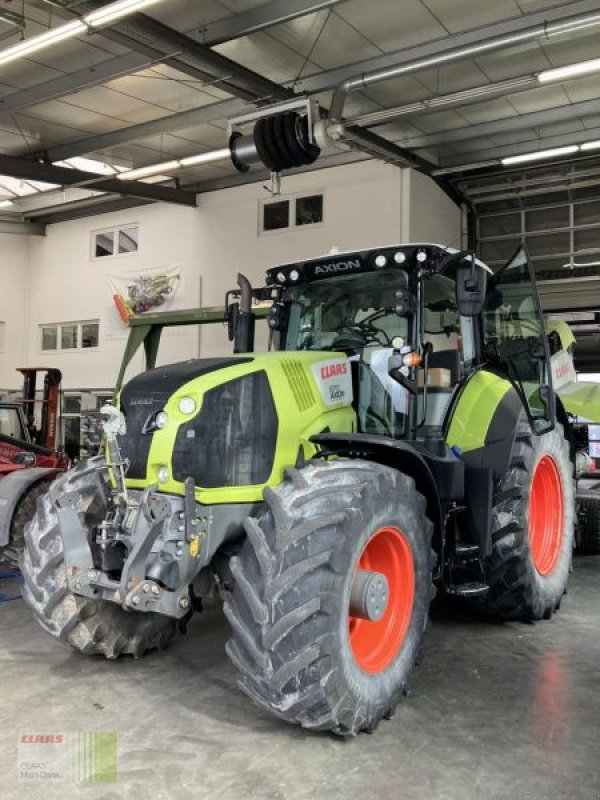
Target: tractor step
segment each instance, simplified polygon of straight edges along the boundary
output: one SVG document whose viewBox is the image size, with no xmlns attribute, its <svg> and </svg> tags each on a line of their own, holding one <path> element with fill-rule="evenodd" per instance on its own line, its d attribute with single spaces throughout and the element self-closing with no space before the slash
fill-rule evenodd
<svg viewBox="0 0 600 800">
<path fill-rule="evenodd" d="M 469 598 L 482 596 L 489 590 L 489 586 L 486 584 L 478 582 L 466 582 L 468 583 L 459 584 L 448 587 L 447 593 L 452 596 L 465 597 Z"/>
<path fill-rule="evenodd" d="M 455 559 L 461 562 L 465 562 L 479 559 L 481 552 L 479 545 L 456 545 L 454 555 Z"/>
</svg>

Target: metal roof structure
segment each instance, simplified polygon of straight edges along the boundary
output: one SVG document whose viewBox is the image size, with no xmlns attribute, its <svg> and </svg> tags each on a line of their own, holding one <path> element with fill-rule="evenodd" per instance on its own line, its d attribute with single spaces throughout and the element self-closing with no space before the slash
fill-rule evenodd
<svg viewBox="0 0 600 800">
<path fill-rule="evenodd" d="M 597 0 L 477 0 L 227 0 L 161 0 L 146 10 L 6 64 L 0 63 L 0 199 L 15 198 L 14 209 L 0 212 L 12 226 L 18 219 L 46 223 L 157 200 L 191 205 L 194 194 L 264 178 L 259 172 L 240 175 L 228 161 L 180 169 L 160 182 L 120 181 L 105 173 L 99 182 L 97 162 L 116 172 L 226 147 L 228 117 L 298 95 L 312 95 L 328 110 L 336 87 L 355 75 L 343 112 L 345 120 L 369 139 L 366 147 L 397 164 L 417 159 L 419 167 L 478 203 L 486 180 L 505 187 L 508 173 L 499 164 L 502 157 L 600 139 L 600 84 L 598 73 L 540 84 L 536 76 L 550 69 L 600 57 L 600 9 Z M 98 0 L 0 0 L 0 60 L 3 49 L 106 5 Z M 369 157 L 364 153 L 341 145 L 308 168 L 316 169 Z M 578 152 L 567 162 L 582 172 L 600 168 L 600 158 Z M 397 78 L 371 83 L 361 75 L 394 68 Z M 33 185 L 35 192 L 18 190 Z"/>
</svg>

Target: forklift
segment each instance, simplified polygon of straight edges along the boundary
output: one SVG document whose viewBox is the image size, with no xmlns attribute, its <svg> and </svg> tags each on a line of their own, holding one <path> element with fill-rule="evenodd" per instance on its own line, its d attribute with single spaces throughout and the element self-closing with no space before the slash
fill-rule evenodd
<svg viewBox="0 0 600 800">
<path fill-rule="evenodd" d="M 56 476 L 69 468 L 69 459 L 57 448 L 58 412 L 62 375 L 59 369 L 46 367 L 28 367 L 17 369 L 23 376 L 22 400 L 0 403 L 0 561 L 17 567 L 19 556 L 23 548 L 24 527 L 35 513 L 38 496 L 42 496 Z M 42 400 L 36 398 L 38 378 L 44 372 Z M 39 415 L 39 428 L 36 422 Z"/>
</svg>

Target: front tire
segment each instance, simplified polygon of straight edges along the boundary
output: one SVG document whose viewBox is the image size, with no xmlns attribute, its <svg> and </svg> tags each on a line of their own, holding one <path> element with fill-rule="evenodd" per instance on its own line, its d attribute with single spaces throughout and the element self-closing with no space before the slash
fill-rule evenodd
<svg viewBox="0 0 600 800">
<path fill-rule="evenodd" d="M 88 655 L 101 655 L 110 660 L 128 654 L 138 658 L 148 650 L 167 647 L 176 632 L 175 620 L 158 614 L 141 612 L 127 612 L 115 603 L 76 595 L 68 589 L 62 539 L 57 514 L 47 494 L 38 499 L 36 515 L 25 530 L 25 548 L 21 561 L 21 569 L 24 579 L 23 596 L 41 627 L 53 637 Z M 82 491 L 85 507 L 82 511 L 82 522 L 89 533 L 100 520 L 106 502 L 91 490 L 84 473 L 85 465 L 79 465 L 60 478 L 62 492 Z"/>
<path fill-rule="evenodd" d="M 224 608 L 233 632 L 226 649 L 238 673 L 238 685 L 256 704 L 285 721 L 307 728 L 347 735 L 373 730 L 382 718 L 392 714 L 404 690 L 421 647 L 432 592 L 432 526 L 425 516 L 425 500 L 410 477 L 387 467 L 365 461 L 340 459 L 330 463 L 314 462 L 301 470 L 290 470 L 281 486 L 264 492 L 268 510 L 259 520 L 249 519 L 246 524 L 247 539 L 239 556 L 230 561 L 235 583 L 233 595 Z M 390 590 L 385 611 L 378 622 L 356 617 L 350 610 L 350 597 L 356 570 L 368 570 L 385 575 Z"/>
<path fill-rule="evenodd" d="M 573 467 L 568 444 L 561 425 L 557 424 L 553 431 L 538 436 L 533 434 L 524 411 L 519 420 L 508 471 L 495 486 L 492 516 L 492 554 L 484 564 L 486 581 L 490 587 L 489 592 L 474 602 L 484 611 L 506 620 L 532 621 L 550 618 L 559 607 L 567 585 L 573 550 L 575 509 Z"/>
</svg>

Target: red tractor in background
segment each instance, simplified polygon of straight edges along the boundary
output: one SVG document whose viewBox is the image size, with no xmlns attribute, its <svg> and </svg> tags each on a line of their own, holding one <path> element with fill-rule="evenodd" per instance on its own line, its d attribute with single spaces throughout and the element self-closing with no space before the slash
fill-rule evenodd
<svg viewBox="0 0 600 800">
<path fill-rule="evenodd" d="M 22 401 L 0 403 L 0 561 L 16 566 L 23 546 L 24 526 L 35 513 L 37 498 L 46 492 L 49 485 L 56 476 L 68 468 L 69 461 L 65 454 L 56 449 L 58 411 L 62 374 L 57 368 L 20 368 L 24 380 Z M 37 375 L 45 372 L 42 401 L 36 399 Z M 36 404 L 41 404 L 41 421 L 38 429 L 36 423 Z"/>
</svg>

